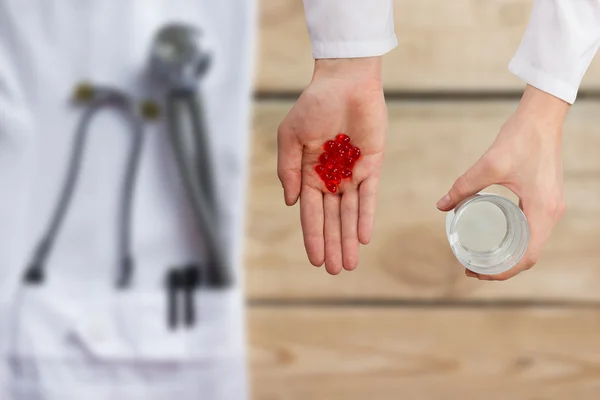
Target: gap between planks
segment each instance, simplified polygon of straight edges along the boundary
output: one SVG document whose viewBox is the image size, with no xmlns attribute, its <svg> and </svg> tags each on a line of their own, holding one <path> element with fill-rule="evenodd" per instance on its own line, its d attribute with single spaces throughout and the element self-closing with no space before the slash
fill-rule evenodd
<svg viewBox="0 0 600 400">
<path fill-rule="evenodd" d="M 522 95 L 523 91 L 385 91 L 385 98 L 389 101 L 500 101 L 498 100 L 512 101 L 519 100 Z M 297 99 L 301 93 L 300 91 L 287 91 L 255 91 L 253 100 L 258 101 L 273 100 L 288 101 Z M 577 100 L 600 100 L 600 91 L 596 90 L 579 91 Z"/>
<path fill-rule="evenodd" d="M 255 298 L 246 302 L 250 308 L 303 308 L 307 307 L 328 308 L 370 308 L 374 307 L 387 308 L 401 307 L 406 308 L 450 308 L 473 309 L 511 309 L 534 308 L 563 309 L 600 309 L 600 301 L 588 300 L 552 300 L 518 299 L 480 300 L 479 299 L 465 300 L 439 299 L 270 299 Z"/>
</svg>

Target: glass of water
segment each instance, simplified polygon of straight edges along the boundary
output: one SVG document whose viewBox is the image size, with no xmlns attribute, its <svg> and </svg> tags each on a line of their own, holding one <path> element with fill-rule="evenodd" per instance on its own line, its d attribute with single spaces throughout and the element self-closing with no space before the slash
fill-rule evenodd
<svg viewBox="0 0 600 400">
<path fill-rule="evenodd" d="M 447 214 L 446 225 L 447 236 L 454 255 L 466 268 L 478 274 L 493 275 L 507 271 L 520 261 L 528 247 L 530 234 L 527 220 L 521 209 L 514 203 L 505 197 L 493 194 L 479 193 L 464 200 L 453 210 Z"/>
</svg>

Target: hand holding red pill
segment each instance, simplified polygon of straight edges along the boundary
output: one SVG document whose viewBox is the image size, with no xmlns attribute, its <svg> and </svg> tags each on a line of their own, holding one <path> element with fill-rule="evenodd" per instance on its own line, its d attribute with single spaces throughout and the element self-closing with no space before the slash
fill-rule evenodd
<svg viewBox="0 0 600 400">
<path fill-rule="evenodd" d="M 340 132 L 335 138 L 335 140 L 328 140 L 323 146 L 324 151 L 318 158 L 319 164 L 315 166 L 315 171 L 324 183 L 328 191 L 332 193 L 336 193 L 343 179 L 350 179 L 352 176 L 352 170 L 361 153 L 359 147 L 352 147 L 350 137 Z"/>
<path fill-rule="evenodd" d="M 286 115 L 277 130 L 277 173 L 283 188 L 283 197 L 286 205 L 293 206 L 299 202 L 300 221 L 306 252 L 311 265 L 324 266 L 329 274 L 336 275 L 343 270 L 351 271 L 358 267 L 360 246 L 370 243 L 373 230 L 377 197 L 388 126 L 387 111 L 381 83 L 381 57 L 371 57 L 360 59 L 316 60 L 313 78 Z"/>
</svg>

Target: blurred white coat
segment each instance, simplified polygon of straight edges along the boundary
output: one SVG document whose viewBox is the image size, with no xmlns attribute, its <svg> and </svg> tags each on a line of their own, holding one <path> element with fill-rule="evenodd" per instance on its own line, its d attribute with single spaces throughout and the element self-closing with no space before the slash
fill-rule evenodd
<svg viewBox="0 0 600 400">
<path fill-rule="evenodd" d="M 242 282 L 239 271 L 249 128 L 254 22 L 254 3 L 244 0 L 201 1 L 197 0 L 107 1 L 55 0 L 0 0 L 0 399 L 68 400 L 106 399 L 115 400 L 192 398 L 199 399 L 243 399 L 246 395 Z M 213 67 L 201 86 L 212 139 L 216 174 L 224 210 L 228 247 L 237 261 L 237 287 L 221 293 L 201 291 L 197 296 L 198 322 L 194 329 L 172 331 L 167 328 L 164 277 L 168 267 L 197 260 L 198 234 L 176 166 L 163 120 L 148 125 L 135 192 L 133 210 L 133 251 L 136 269 L 132 288 L 123 292 L 115 289 L 119 195 L 132 133 L 119 115 L 104 111 L 93 121 L 76 192 L 46 266 L 47 280 L 42 287 L 23 286 L 20 279 L 53 212 L 68 165 L 75 129 L 83 110 L 70 102 L 73 89 L 80 80 L 117 87 L 140 100 L 158 95 L 150 91 L 146 72 L 150 45 L 158 29 L 172 21 L 196 25 L 208 35 L 214 49 Z"/>
</svg>

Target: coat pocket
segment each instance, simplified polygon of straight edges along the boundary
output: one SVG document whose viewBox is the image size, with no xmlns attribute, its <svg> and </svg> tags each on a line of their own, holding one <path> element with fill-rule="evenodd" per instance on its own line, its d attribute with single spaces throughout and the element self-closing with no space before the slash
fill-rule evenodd
<svg viewBox="0 0 600 400">
<path fill-rule="evenodd" d="M 243 303 L 240 291 L 203 292 L 196 296 L 197 324 L 191 328 L 180 325 L 175 331 L 167 325 L 167 298 L 163 290 L 148 292 L 125 291 L 121 292 L 112 291 L 103 295 L 74 295 L 67 292 L 52 293 L 47 289 L 28 290 L 19 312 L 16 353 L 37 358 L 85 360 L 133 362 L 181 362 L 202 361 L 243 356 L 245 340 Z"/>
<path fill-rule="evenodd" d="M 176 330 L 169 327 L 167 321 L 167 308 L 166 293 L 130 293 L 124 292 L 116 294 L 108 306 L 102 306 L 92 312 L 81 316 L 73 329 L 79 341 L 93 355 L 99 358 L 126 361 L 142 360 L 146 362 L 175 362 L 198 361 L 233 357 L 242 355 L 244 340 L 242 303 L 233 292 L 205 293 L 196 296 L 197 324 L 189 329 L 180 323 Z"/>
</svg>

